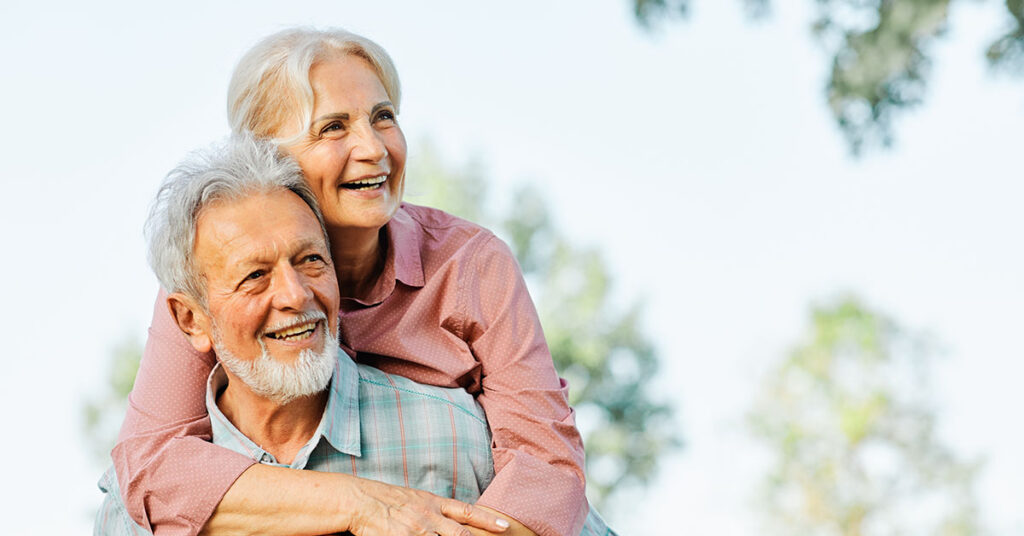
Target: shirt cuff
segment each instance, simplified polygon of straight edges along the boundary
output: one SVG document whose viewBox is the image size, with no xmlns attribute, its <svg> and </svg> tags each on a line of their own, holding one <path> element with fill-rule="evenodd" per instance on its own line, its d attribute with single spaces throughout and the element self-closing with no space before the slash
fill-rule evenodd
<svg viewBox="0 0 1024 536">
<path fill-rule="evenodd" d="M 505 451 L 511 458 L 498 472 L 477 503 L 512 517 L 541 536 L 576 536 L 580 534 L 589 509 L 583 483 L 576 476 L 520 451 Z"/>
<path fill-rule="evenodd" d="M 208 442 L 198 437 L 175 437 L 166 443 L 159 455 L 142 468 L 132 468 L 129 452 L 133 450 L 131 440 L 117 445 L 111 454 L 119 468 L 118 475 L 126 509 L 135 521 L 158 536 L 196 536 L 207 522 L 225 494 L 239 476 L 255 462 L 244 456 Z M 130 468 L 122 474 L 121 467 Z"/>
</svg>

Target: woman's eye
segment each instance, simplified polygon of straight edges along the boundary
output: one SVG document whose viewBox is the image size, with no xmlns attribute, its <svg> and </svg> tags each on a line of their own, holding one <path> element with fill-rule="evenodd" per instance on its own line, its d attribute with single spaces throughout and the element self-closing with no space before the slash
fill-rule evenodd
<svg viewBox="0 0 1024 536">
<path fill-rule="evenodd" d="M 265 275 L 265 272 L 261 270 L 257 270 L 245 276 L 245 281 L 253 281 L 258 279 Z"/>
<path fill-rule="evenodd" d="M 327 125 L 320 131 L 320 136 L 325 137 L 335 137 L 339 135 L 344 132 L 344 127 L 341 123 L 335 122 Z"/>
</svg>

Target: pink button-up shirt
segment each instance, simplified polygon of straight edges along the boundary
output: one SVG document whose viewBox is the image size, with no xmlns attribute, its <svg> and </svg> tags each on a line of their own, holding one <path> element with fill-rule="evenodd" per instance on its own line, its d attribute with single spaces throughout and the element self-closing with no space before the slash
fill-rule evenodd
<svg viewBox="0 0 1024 536">
<path fill-rule="evenodd" d="M 488 230 L 434 209 L 404 203 L 386 227 L 389 246 L 384 271 L 367 297 L 342 299 L 340 316 L 341 346 L 360 362 L 421 382 L 446 387 L 461 387 L 474 394 L 485 411 L 493 436 L 492 447 L 496 476 L 477 503 L 508 514 L 542 536 L 575 536 L 581 530 L 587 511 L 584 487 L 582 442 L 567 401 L 567 384 L 557 376 L 535 309 L 511 250 Z M 159 534 L 196 535 L 236 478 L 254 462 L 211 443 L 211 427 L 204 403 L 205 380 L 216 360 L 212 354 L 198 354 L 181 334 L 167 310 L 162 292 L 157 300 L 149 337 L 118 442 L 112 454 L 128 511 L 137 522 Z"/>
</svg>

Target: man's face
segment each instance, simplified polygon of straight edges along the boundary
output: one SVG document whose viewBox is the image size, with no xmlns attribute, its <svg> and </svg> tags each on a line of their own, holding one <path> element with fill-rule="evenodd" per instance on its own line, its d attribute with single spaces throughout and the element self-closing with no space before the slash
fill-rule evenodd
<svg viewBox="0 0 1024 536">
<path fill-rule="evenodd" d="M 204 332 L 210 335 L 218 355 L 232 373 L 233 366 L 257 366 L 261 359 L 281 371 L 303 365 L 303 355 L 328 353 L 335 356 L 339 294 L 333 266 L 319 223 L 307 205 L 293 192 L 282 190 L 267 194 L 252 195 L 241 200 L 218 203 L 203 210 L 198 220 L 194 252 L 198 269 L 206 284 L 208 318 L 198 319 Z"/>
</svg>

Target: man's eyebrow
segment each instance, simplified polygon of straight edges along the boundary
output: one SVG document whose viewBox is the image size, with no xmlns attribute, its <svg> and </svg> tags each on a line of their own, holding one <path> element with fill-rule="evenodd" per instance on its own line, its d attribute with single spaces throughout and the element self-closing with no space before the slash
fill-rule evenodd
<svg viewBox="0 0 1024 536">
<path fill-rule="evenodd" d="M 294 244 L 295 255 L 304 253 L 310 249 L 326 249 L 327 247 L 322 237 L 317 238 L 309 237 L 296 241 Z"/>
<path fill-rule="evenodd" d="M 273 255 L 265 251 L 254 252 L 243 258 L 235 260 L 228 268 L 228 273 L 237 273 L 246 272 L 256 267 L 269 264 L 272 262 Z"/>
</svg>

